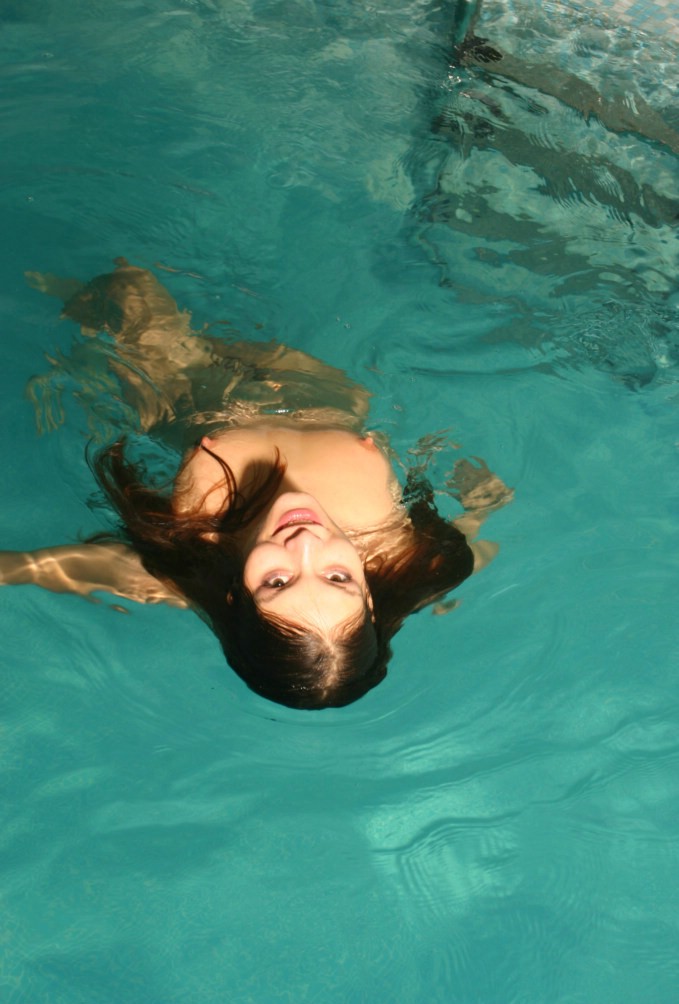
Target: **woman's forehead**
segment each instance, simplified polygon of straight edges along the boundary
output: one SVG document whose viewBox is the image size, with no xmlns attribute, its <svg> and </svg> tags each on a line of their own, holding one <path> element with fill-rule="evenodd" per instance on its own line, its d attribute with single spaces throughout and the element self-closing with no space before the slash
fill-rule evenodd
<svg viewBox="0 0 679 1004">
<path fill-rule="evenodd" d="M 326 580 L 307 585 L 297 582 L 284 588 L 276 589 L 262 597 L 258 597 L 255 601 L 259 609 L 265 613 L 274 615 L 277 620 L 281 619 L 304 628 L 324 631 L 334 631 L 344 623 L 358 618 L 362 611 L 366 610 L 366 599 L 363 589 L 356 583 L 345 585 L 336 584 Z"/>
</svg>

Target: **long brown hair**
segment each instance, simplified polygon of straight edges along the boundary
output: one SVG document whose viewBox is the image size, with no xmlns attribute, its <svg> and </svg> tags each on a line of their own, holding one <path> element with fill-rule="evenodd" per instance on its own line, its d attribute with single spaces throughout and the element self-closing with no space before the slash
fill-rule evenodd
<svg viewBox="0 0 679 1004">
<path fill-rule="evenodd" d="M 125 441 L 121 441 L 95 455 L 90 464 L 101 488 L 121 520 L 120 532 L 140 557 L 147 571 L 185 596 L 209 624 L 221 643 L 227 661 L 252 690 L 275 702 L 298 708 L 341 706 L 355 701 L 384 678 L 391 653 L 390 640 L 408 615 L 443 596 L 471 574 L 474 559 L 463 535 L 437 513 L 430 484 L 414 471 L 409 474 L 403 498 L 408 516 L 398 536 L 398 546 L 366 556 L 365 572 L 372 603 L 372 613 L 366 604 L 363 614 L 328 637 L 262 613 L 243 583 L 244 557 L 240 546 L 241 534 L 271 504 L 284 476 L 285 466 L 277 452 L 274 464 L 258 471 L 247 497 L 240 493 L 230 466 L 215 454 L 211 454 L 223 470 L 226 501 L 216 513 L 206 513 L 198 507 L 181 513 L 174 508 L 170 487 L 152 487 L 145 465 L 127 460 Z"/>
</svg>

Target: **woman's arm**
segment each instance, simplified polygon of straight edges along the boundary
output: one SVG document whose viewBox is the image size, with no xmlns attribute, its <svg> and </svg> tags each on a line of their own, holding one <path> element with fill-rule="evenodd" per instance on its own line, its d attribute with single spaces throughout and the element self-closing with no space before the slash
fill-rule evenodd
<svg viewBox="0 0 679 1004">
<path fill-rule="evenodd" d="M 476 539 L 483 523 L 491 513 L 512 501 L 514 497 L 514 491 L 506 486 L 502 480 L 490 470 L 482 459 L 475 457 L 476 465 L 465 459 L 457 461 L 447 487 L 452 488 L 455 496 L 463 506 L 465 511 L 461 516 L 454 520 L 454 524 L 465 536 L 474 555 L 474 572 L 478 571 L 495 559 L 500 547 L 492 541 Z"/>
<path fill-rule="evenodd" d="M 132 549 L 121 543 L 80 543 L 41 549 L 29 552 L 0 551 L 0 585 L 35 584 L 55 592 L 71 592 L 87 597 L 99 590 L 142 603 L 166 603 L 173 606 L 188 607 L 186 600 L 168 588 L 144 569 L 138 556 Z"/>
</svg>

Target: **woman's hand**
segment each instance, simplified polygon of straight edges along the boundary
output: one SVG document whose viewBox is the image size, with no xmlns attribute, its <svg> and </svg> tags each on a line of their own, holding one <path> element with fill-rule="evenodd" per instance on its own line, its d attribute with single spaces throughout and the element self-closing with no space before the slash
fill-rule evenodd
<svg viewBox="0 0 679 1004">
<path fill-rule="evenodd" d="M 490 541 L 476 541 L 481 526 L 490 513 L 508 504 L 514 497 L 514 490 L 507 487 L 501 479 L 491 471 L 483 460 L 477 457 L 473 457 L 475 464 L 469 460 L 461 459 L 456 462 L 446 485 L 466 510 L 462 515 L 453 521 L 455 525 L 465 536 L 474 553 L 474 573 L 493 560 L 498 551 L 498 546 Z"/>
<path fill-rule="evenodd" d="M 489 469 L 487 465 L 481 458 L 473 457 L 474 465 L 470 460 L 460 459 L 455 463 L 452 473 L 446 482 L 446 486 L 451 489 L 466 511 L 478 513 L 483 512 L 484 516 L 502 507 L 514 499 L 514 490 L 507 487 L 501 479 Z"/>
</svg>

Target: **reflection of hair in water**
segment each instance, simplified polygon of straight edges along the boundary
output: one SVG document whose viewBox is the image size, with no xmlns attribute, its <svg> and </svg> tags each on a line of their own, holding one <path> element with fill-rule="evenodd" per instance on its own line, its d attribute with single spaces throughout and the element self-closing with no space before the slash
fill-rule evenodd
<svg viewBox="0 0 679 1004">
<path fill-rule="evenodd" d="M 414 474 L 409 475 L 404 497 L 412 525 L 400 529 L 391 546 L 379 547 L 380 554 L 366 553 L 365 570 L 373 607 L 328 638 L 262 613 L 243 584 L 242 533 L 265 511 L 279 487 L 286 469 L 279 456 L 246 499 L 239 492 L 229 465 L 213 454 L 223 469 L 227 503 L 214 515 L 199 511 L 175 512 L 170 495 L 145 484 L 143 468 L 126 460 L 123 441 L 96 456 L 92 466 L 102 488 L 123 522 L 124 534 L 141 559 L 148 572 L 177 589 L 204 615 L 220 641 L 228 662 L 252 690 L 269 699 L 293 707 L 309 709 L 344 705 L 355 701 L 384 678 L 390 653 L 390 638 L 399 630 L 406 616 L 445 595 L 473 572 L 473 555 L 462 533 L 438 515 L 429 484 Z"/>
</svg>

